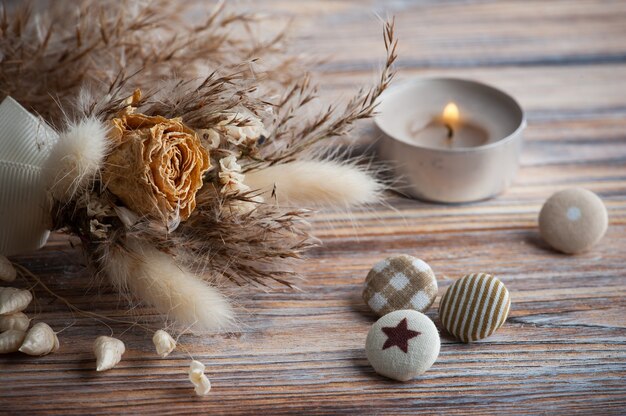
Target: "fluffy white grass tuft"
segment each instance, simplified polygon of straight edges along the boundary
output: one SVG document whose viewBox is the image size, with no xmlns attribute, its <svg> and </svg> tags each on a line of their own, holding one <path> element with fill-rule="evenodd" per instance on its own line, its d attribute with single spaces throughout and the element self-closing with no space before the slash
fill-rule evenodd
<svg viewBox="0 0 626 416">
<path fill-rule="evenodd" d="M 312 160 L 303 160 L 277 165 L 247 173 L 245 183 L 253 189 L 263 192 L 263 196 L 266 201 L 274 201 L 280 205 L 286 205 L 316 207 L 332 207 L 345 208 L 379 202 L 384 188 L 383 184 L 371 175 L 369 169 L 352 163 L 329 160 L 316 161 Z"/>
<path fill-rule="evenodd" d="M 160 251 L 148 244 L 129 237 L 125 249 L 113 248 L 102 260 L 105 272 L 121 293 L 127 293 L 146 304 L 154 307 L 161 313 L 180 326 L 197 331 L 209 331 L 225 329 L 231 326 L 234 320 L 234 313 L 229 302 L 219 291 L 177 264 L 171 256 Z"/>
<path fill-rule="evenodd" d="M 94 177 L 99 173 L 110 147 L 107 137 L 107 127 L 97 119 L 92 117 L 83 119 L 78 122 L 69 124 L 65 131 L 60 134 L 58 141 L 53 148 L 43 171 L 49 176 L 50 180 L 48 187 L 55 199 L 59 201 L 67 201 L 71 199 L 80 191 L 89 186 Z"/>
</svg>

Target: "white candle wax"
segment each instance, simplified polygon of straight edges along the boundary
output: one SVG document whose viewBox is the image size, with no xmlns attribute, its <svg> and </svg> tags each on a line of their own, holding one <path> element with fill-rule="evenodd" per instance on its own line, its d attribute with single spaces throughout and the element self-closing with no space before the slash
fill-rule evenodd
<svg viewBox="0 0 626 416">
<path fill-rule="evenodd" d="M 409 135 L 415 143 L 421 146 L 431 148 L 468 148 L 481 146 L 487 143 L 489 139 L 489 135 L 485 129 L 476 124 L 462 121 L 451 124 L 446 123 L 439 118 L 430 122 L 425 125 L 421 122 L 415 121 L 409 125 Z"/>
</svg>

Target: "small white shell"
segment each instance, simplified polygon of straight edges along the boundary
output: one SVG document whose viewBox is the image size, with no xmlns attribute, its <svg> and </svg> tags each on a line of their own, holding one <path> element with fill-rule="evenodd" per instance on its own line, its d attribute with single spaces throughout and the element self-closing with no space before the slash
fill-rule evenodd
<svg viewBox="0 0 626 416">
<path fill-rule="evenodd" d="M 27 290 L 23 290 L 11 287 L 0 287 L 0 315 L 8 315 L 25 310 L 32 300 L 32 294 Z"/>
<path fill-rule="evenodd" d="M 208 378 L 204 373 L 205 367 L 200 361 L 192 360 L 189 371 L 189 378 L 192 383 L 195 387 L 195 391 L 198 396 L 207 396 L 211 389 L 211 384 Z"/>
<path fill-rule="evenodd" d="M 167 357 L 176 347 L 176 341 L 172 338 L 170 334 L 163 330 L 157 330 L 154 334 L 152 339 L 154 344 L 156 348 L 157 354 L 163 358 Z"/>
<path fill-rule="evenodd" d="M 96 371 L 106 371 L 116 366 L 121 360 L 122 355 L 125 353 L 125 345 L 121 340 L 106 336 L 100 336 L 95 340 L 93 348 L 96 359 Z"/>
<path fill-rule="evenodd" d="M 41 322 L 36 324 L 28 331 L 19 351 L 28 355 L 39 356 L 45 355 L 58 350 L 59 346 L 59 342 L 57 336 L 50 326 L 45 323 Z"/>
<path fill-rule="evenodd" d="M 9 260 L 4 256 L 0 255 L 0 280 L 7 282 L 11 282 L 15 280 L 17 274 L 15 269 Z"/>
<path fill-rule="evenodd" d="M 25 337 L 27 332 L 11 329 L 0 334 L 0 354 L 7 353 L 17 352 Z"/>
<path fill-rule="evenodd" d="M 22 331 L 26 331 L 28 328 L 30 323 L 30 319 L 22 312 L 17 312 L 10 315 L 0 315 L 0 332 L 5 331 L 10 329 L 14 329 Z"/>
</svg>

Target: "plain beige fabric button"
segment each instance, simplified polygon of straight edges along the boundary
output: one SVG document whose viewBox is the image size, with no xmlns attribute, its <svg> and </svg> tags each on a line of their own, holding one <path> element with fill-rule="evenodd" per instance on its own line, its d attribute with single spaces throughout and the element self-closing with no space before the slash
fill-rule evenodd
<svg viewBox="0 0 626 416">
<path fill-rule="evenodd" d="M 376 372 L 386 377 L 401 381 L 407 381 L 425 372 L 431 367 L 438 357 L 440 348 L 440 341 L 439 334 L 435 325 L 427 316 L 414 310 L 398 310 L 381 317 L 372 327 L 367 336 L 365 349 L 367 357 Z"/>
<path fill-rule="evenodd" d="M 603 237 L 608 227 L 608 216 L 606 208 L 600 198 L 592 192 L 582 188 L 572 188 L 555 193 L 544 204 L 539 215 L 539 228 L 541 236 L 550 246 L 559 251 L 570 254 L 580 253 L 589 249 Z"/>
</svg>

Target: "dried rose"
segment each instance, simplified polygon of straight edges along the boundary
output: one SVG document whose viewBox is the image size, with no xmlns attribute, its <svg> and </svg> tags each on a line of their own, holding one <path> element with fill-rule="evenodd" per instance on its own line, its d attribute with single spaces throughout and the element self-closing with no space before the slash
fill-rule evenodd
<svg viewBox="0 0 626 416">
<path fill-rule="evenodd" d="M 113 127 L 109 137 L 115 144 L 115 148 L 106 160 L 103 178 L 108 189 L 119 198 L 130 209 L 140 215 L 154 216 L 169 219 L 178 215 L 181 220 L 187 219 L 196 207 L 195 195 L 203 183 L 202 176 L 210 167 L 209 152 L 202 146 L 195 132 L 183 124 L 180 118 L 168 119 L 163 117 L 129 113 L 112 120 Z"/>
</svg>

